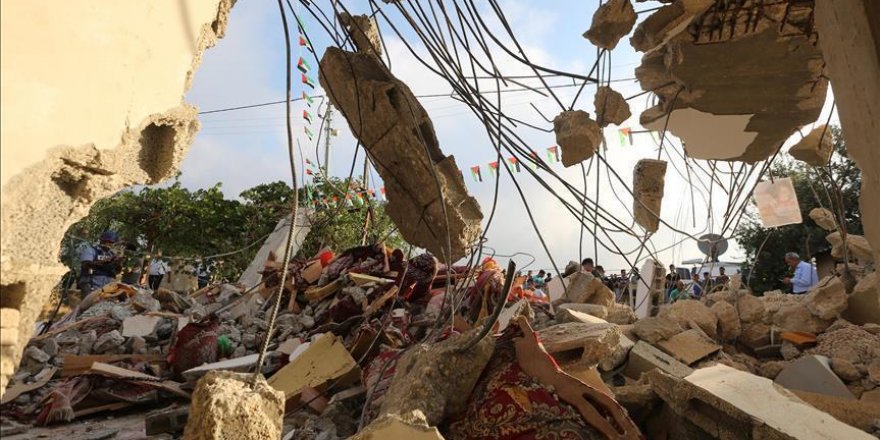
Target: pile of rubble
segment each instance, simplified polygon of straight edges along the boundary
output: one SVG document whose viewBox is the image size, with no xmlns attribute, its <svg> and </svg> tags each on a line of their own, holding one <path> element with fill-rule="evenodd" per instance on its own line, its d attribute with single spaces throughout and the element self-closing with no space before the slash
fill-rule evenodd
<svg viewBox="0 0 880 440">
<path fill-rule="evenodd" d="M 517 287 L 504 289 L 513 279 L 490 259 L 475 268 L 445 266 L 428 253 L 407 260 L 401 251 L 374 245 L 350 249 L 336 256 L 326 251 L 310 260 L 290 262 L 282 289 L 282 264 L 270 254 L 258 286 L 216 285 L 189 293 L 162 289 L 152 292 L 116 282 L 88 295 L 72 312 L 31 340 L 12 385 L 2 397 L 5 435 L 11 422 L 44 425 L 132 407 L 140 408 L 144 434 L 210 438 L 211 432 L 240 432 L 243 438 L 399 438 L 405 435 L 433 438 L 515 437 L 565 432 L 576 438 L 673 438 L 801 438 L 804 432 L 820 433 L 828 438 L 859 438 L 878 433 L 880 417 L 880 324 L 873 322 L 852 323 L 840 317 L 848 312 L 848 295 L 840 278 L 825 278 L 807 295 L 786 295 L 775 291 L 758 298 L 734 283 L 699 300 L 686 300 L 660 306 L 656 316 L 639 319 L 628 305 L 616 303 L 613 292 L 591 274 L 575 273 L 563 279 L 564 289 L 551 304 Z M 874 274 L 862 278 L 855 291 L 878 292 Z M 261 370 L 267 381 L 253 375 L 262 346 L 269 347 Z M 272 309 L 280 289 L 280 310 L 267 344 Z M 244 416 L 230 401 L 251 409 Z"/>
</svg>

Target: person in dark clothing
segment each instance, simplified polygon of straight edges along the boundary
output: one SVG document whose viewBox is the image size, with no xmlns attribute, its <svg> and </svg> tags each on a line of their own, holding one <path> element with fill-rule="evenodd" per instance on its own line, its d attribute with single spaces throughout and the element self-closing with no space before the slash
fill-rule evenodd
<svg viewBox="0 0 880 440">
<path fill-rule="evenodd" d="M 118 235 L 113 231 L 107 230 L 102 233 L 97 244 L 83 248 L 80 254 L 80 274 L 79 283 L 80 289 L 84 295 L 100 288 L 114 280 L 121 270 L 122 256 L 115 254 L 111 248 L 118 240 Z"/>
</svg>

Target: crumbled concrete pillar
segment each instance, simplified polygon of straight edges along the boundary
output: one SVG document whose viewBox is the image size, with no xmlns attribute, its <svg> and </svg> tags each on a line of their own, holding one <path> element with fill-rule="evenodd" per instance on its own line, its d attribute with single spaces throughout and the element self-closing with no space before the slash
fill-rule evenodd
<svg viewBox="0 0 880 440">
<path fill-rule="evenodd" d="M 815 128 L 789 150 L 789 154 L 795 158 L 810 165 L 819 167 L 827 165 L 833 152 L 832 134 L 828 126 L 824 124 Z"/>
<path fill-rule="evenodd" d="M 377 23 L 375 17 L 371 17 L 366 15 L 350 15 L 342 12 L 339 16 L 340 21 L 345 27 L 352 39 L 359 52 L 371 54 L 378 56 L 382 56 L 382 46 Z"/>
<path fill-rule="evenodd" d="M 594 99 L 594 104 L 597 116 L 597 122 L 600 127 L 605 127 L 611 124 L 620 125 L 632 115 L 628 104 L 623 96 L 618 92 L 606 86 L 601 86 L 598 89 Z"/>
<path fill-rule="evenodd" d="M 437 140 L 432 123 L 427 113 L 407 86 L 392 75 L 377 56 L 371 54 L 347 52 L 330 46 L 320 61 L 320 82 L 332 102 L 346 118 L 353 133 L 365 146 L 386 186 L 387 212 L 407 242 L 426 249 L 442 261 L 451 262 L 463 257 L 480 237 L 482 215 L 477 201 L 467 193 L 463 179 L 453 157 L 444 155 Z"/>
<path fill-rule="evenodd" d="M 833 231 L 837 230 L 837 226 L 834 214 L 829 210 L 825 208 L 814 208 L 809 212 L 809 216 L 818 226 L 827 231 Z"/>
<path fill-rule="evenodd" d="M 659 217 L 661 209 L 664 189 L 667 162 L 653 159 L 642 159 L 636 164 L 633 174 L 633 187 L 634 199 L 633 210 L 635 221 L 649 232 L 656 232 L 659 227 Z"/>
<path fill-rule="evenodd" d="M 618 43 L 620 39 L 629 34 L 635 24 L 637 17 L 632 4 L 629 0 L 610 0 L 599 7 L 593 15 L 591 28 L 582 35 L 596 46 L 602 48 L 610 50 L 614 49 Z"/>
<path fill-rule="evenodd" d="M 574 110 L 572 111 L 564 111 L 554 118 L 554 131 L 556 135 L 556 141 L 562 150 L 562 162 L 565 167 L 573 166 L 587 159 L 596 152 L 601 142 L 602 136 L 601 130 L 598 124 L 590 118 L 588 113 L 582 110 Z"/>
<path fill-rule="evenodd" d="M 188 421 L 183 436 L 183 440 L 210 440 L 223 438 L 249 440 L 276 440 L 281 438 L 285 403 L 284 393 L 272 388 L 261 375 L 252 387 L 251 382 L 253 375 L 223 371 L 211 371 L 200 379 L 193 394 Z"/>
</svg>

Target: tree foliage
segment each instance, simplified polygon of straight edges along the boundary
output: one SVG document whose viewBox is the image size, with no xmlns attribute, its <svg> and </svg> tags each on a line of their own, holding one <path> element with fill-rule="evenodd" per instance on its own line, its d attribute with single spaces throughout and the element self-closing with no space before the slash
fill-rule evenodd
<svg viewBox="0 0 880 440">
<path fill-rule="evenodd" d="M 266 236 L 273 231 L 279 220 L 290 212 L 293 190 L 285 183 L 280 181 L 258 185 L 242 192 L 237 200 L 225 199 L 219 182 L 210 188 L 191 190 L 182 186 L 179 176 L 168 186 L 124 190 L 95 204 L 88 215 L 70 228 L 61 248 L 61 259 L 76 271 L 78 267 L 78 248 L 84 243 L 94 243 L 103 230 L 113 229 L 136 251 L 130 252 L 129 267 L 139 266 L 142 256 L 162 251 L 163 255 L 172 259 L 191 259 L 229 253 L 216 258 L 218 276 L 232 280 L 236 279 L 252 260 Z M 310 256 L 324 244 L 338 250 L 361 244 L 366 207 L 352 209 L 312 208 L 313 228 L 301 249 L 300 255 Z M 374 200 L 368 241 L 391 235 L 391 241 L 399 240 L 381 204 Z M 318 182 L 318 191 L 330 194 L 333 188 L 348 188 L 349 182 L 334 178 L 330 183 Z M 315 190 L 300 190 L 300 206 L 307 207 L 307 194 L 315 195 Z"/>
<path fill-rule="evenodd" d="M 838 127 L 830 127 L 834 142 L 834 154 L 828 166 L 817 168 L 792 159 L 783 159 L 771 167 L 773 177 L 791 177 L 800 207 L 803 223 L 771 229 L 763 228 L 755 206 L 750 206 L 742 221 L 734 232 L 734 237 L 747 254 L 747 267 L 751 268 L 750 285 L 754 291 L 761 292 L 786 287 L 780 280 L 788 274 L 788 267 L 784 265 L 783 259 L 786 252 L 797 252 L 803 259 L 808 260 L 818 253 L 830 249 L 830 245 L 825 239 L 827 232 L 817 226 L 809 217 L 809 212 L 816 207 L 825 207 L 836 213 L 840 212 L 837 199 L 838 189 L 843 208 L 843 215 L 848 232 L 858 234 L 863 234 L 858 201 L 861 185 L 861 172 L 847 154 L 841 132 Z"/>
</svg>

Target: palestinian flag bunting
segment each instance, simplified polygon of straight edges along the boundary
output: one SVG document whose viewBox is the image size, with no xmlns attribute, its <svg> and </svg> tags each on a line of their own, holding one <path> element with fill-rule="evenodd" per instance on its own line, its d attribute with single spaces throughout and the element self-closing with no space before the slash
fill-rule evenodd
<svg viewBox="0 0 880 440">
<path fill-rule="evenodd" d="M 480 166 L 474 166 L 470 168 L 470 170 L 474 181 L 478 182 L 482 182 L 482 177 L 481 173 Z M 383 189 L 383 195 L 384 193 L 384 187 Z"/>
<path fill-rule="evenodd" d="M 315 85 L 314 80 L 305 74 L 301 74 L 301 79 L 302 83 L 312 88 L 315 88 Z"/>
<path fill-rule="evenodd" d="M 493 176 L 497 176 L 498 174 L 498 167 L 499 165 L 497 161 L 493 161 L 495 162 L 491 162 L 488 164 L 490 171 L 493 175 Z"/>
<path fill-rule="evenodd" d="M 310 96 L 304 91 L 302 93 L 302 101 L 303 99 L 310 108 L 314 103 L 314 99 Z"/>
<path fill-rule="evenodd" d="M 307 61 L 302 57 L 300 57 L 298 62 L 297 65 L 298 70 L 299 70 L 304 74 L 308 73 L 311 69 L 311 68 Z"/>
<path fill-rule="evenodd" d="M 560 160 L 559 155 L 558 146 L 553 146 L 546 149 L 548 161 L 552 163 L 558 162 Z"/>
</svg>

